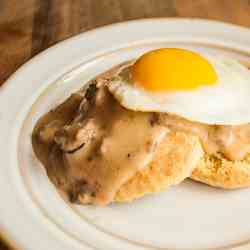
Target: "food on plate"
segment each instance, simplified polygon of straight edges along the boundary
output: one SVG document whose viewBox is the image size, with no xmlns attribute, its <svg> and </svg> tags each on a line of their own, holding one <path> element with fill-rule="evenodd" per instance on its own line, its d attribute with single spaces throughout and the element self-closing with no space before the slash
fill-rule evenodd
<svg viewBox="0 0 250 250">
<path fill-rule="evenodd" d="M 181 183 L 185 178 L 189 177 L 203 155 L 203 150 L 197 137 L 181 132 L 170 132 L 164 141 L 160 144 L 152 161 L 149 166 L 142 170 L 137 172 L 136 174 L 123 185 L 119 189 L 115 196 L 115 201 L 131 201 L 141 197 L 146 194 L 158 192 L 166 190 L 167 187 Z"/>
<path fill-rule="evenodd" d="M 147 194 L 161 191 L 172 185 L 176 185 L 188 177 L 215 186 L 227 188 L 242 187 L 250 185 L 250 167 L 248 158 L 250 150 L 250 107 L 247 103 L 248 99 L 250 74 L 246 67 L 231 59 L 202 54 L 179 48 L 163 48 L 143 54 L 139 59 L 122 64 L 99 76 L 82 89 L 72 95 L 60 105 L 40 118 L 33 131 L 32 142 L 35 154 L 45 167 L 49 177 L 56 187 L 68 197 L 70 201 L 84 204 L 89 203 L 105 205 L 115 201 L 121 202 L 134 200 Z"/>
<path fill-rule="evenodd" d="M 235 161 L 229 160 L 222 155 L 219 154 L 215 155 L 205 155 L 196 167 L 192 174 L 191 179 L 202 182 L 212 186 L 224 188 L 229 189 L 241 188 L 250 186 L 250 155 L 245 156 L 243 160 L 239 160 Z"/>
<path fill-rule="evenodd" d="M 241 125 L 249 122 L 250 113 L 249 98 L 250 87 L 249 83 L 250 77 L 250 73 L 248 69 L 236 61 L 231 59 L 216 56 L 206 55 L 202 56 L 190 51 L 175 49 L 160 49 L 146 54 L 130 65 L 125 65 L 121 67 L 118 74 L 109 84 L 109 89 L 121 105 L 128 109 L 136 111 L 155 112 L 173 114 L 191 121 L 212 125 Z M 140 76 L 144 74 L 144 78 Z"/>
<path fill-rule="evenodd" d="M 46 168 L 49 177 L 56 186 L 67 195 L 71 202 L 105 204 L 114 200 L 119 201 L 127 201 L 180 182 L 191 174 L 202 155 L 203 151 L 197 138 L 193 136 L 188 136 L 180 132 L 173 132 L 169 134 L 168 128 L 159 124 L 154 113 L 133 112 L 124 108 L 116 101 L 102 82 L 100 77 L 99 81 L 90 85 L 86 93 L 80 91 L 73 95 L 62 104 L 41 118 L 34 129 L 33 136 L 33 145 L 35 153 Z"/>
</svg>

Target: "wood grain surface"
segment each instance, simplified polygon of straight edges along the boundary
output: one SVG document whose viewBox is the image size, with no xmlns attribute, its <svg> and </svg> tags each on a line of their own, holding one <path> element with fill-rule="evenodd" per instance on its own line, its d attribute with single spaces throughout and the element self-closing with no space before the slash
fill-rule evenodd
<svg viewBox="0 0 250 250">
<path fill-rule="evenodd" d="M 250 27 L 250 0 L 0 0 L 0 85 L 21 65 L 33 56 L 52 45 L 58 42 L 74 35 L 96 27 L 126 20 L 153 17 L 196 17 L 220 20 Z M 5 243 L 0 241 L 0 250 L 9 250 Z"/>
</svg>

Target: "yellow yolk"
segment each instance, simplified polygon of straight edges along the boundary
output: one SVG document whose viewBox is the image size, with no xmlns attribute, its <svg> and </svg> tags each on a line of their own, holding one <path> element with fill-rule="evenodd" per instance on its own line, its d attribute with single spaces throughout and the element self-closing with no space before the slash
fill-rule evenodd
<svg viewBox="0 0 250 250">
<path fill-rule="evenodd" d="M 174 48 L 165 48 L 149 52 L 140 57 L 135 63 L 132 68 L 132 77 L 133 81 L 149 91 L 168 91 L 187 90 L 191 90 L 203 85 L 212 85 L 216 83 L 217 75 L 211 64 L 203 57 L 194 52 L 182 49 Z"/>
</svg>

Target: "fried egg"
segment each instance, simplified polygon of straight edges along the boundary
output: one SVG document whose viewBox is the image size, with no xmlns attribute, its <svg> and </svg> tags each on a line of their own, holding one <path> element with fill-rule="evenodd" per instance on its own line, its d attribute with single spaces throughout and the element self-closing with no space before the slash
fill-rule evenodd
<svg viewBox="0 0 250 250">
<path fill-rule="evenodd" d="M 250 122 L 250 73 L 248 69 L 235 60 L 229 58 L 196 53 L 188 50 L 176 48 L 164 48 L 148 52 L 143 55 L 137 60 L 120 68 L 116 75 L 112 78 L 108 85 L 110 91 L 122 106 L 135 111 L 168 113 L 176 115 L 192 121 L 208 124 L 225 125 L 238 125 Z"/>
</svg>

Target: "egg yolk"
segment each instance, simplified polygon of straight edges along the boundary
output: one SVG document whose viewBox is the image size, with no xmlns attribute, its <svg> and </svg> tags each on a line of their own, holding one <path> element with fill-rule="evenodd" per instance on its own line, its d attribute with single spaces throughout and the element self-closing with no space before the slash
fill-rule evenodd
<svg viewBox="0 0 250 250">
<path fill-rule="evenodd" d="M 146 53 L 139 58 L 132 67 L 132 77 L 133 81 L 147 90 L 152 91 L 168 91 L 191 90 L 204 85 L 212 85 L 216 83 L 217 79 L 217 75 L 213 67 L 205 58 L 194 52 L 182 49 L 174 48 L 163 48 Z"/>
</svg>

